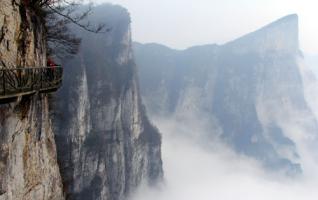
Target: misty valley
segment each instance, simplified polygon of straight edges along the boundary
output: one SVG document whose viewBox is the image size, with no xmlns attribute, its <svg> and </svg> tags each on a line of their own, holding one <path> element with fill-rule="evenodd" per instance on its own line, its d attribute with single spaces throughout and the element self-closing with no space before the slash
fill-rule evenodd
<svg viewBox="0 0 318 200">
<path fill-rule="evenodd" d="M 311 69 L 305 65 L 304 57 L 299 48 L 298 15 L 288 15 L 262 28 L 223 45 L 208 45 L 196 46 L 183 50 L 175 50 L 160 44 L 134 44 L 134 51 L 139 73 L 141 93 L 148 112 L 163 135 L 163 163 L 167 184 L 178 191 L 169 188 L 159 199 L 218 199 L 231 199 L 237 195 L 241 199 L 276 199 L 272 194 L 278 194 L 277 199 L 312 199 L 301 193 L 307 191 L 314 191 L 311 176 L 315 174 L 317 154 L 315 149 L 318 128 L 316 107 L 317 81 Z M 306 189 L 298 185 L 306 176 L 311 177 Z M 143 199 L 143 192 L 135 199 Z M 285 191 L 279 191 L 280 187 Z"/>
<path fill-rule="evenodd" d="M 119 5 L 109 4 L 83 5 L 77 1 L 27 1 L 2 0 L 0 7 L 0 200 L 212 200 L 269 200 L 317 200 L 318 168 L 318 90 L 317 71 L 318 57 L 302 52 L 300 24 L 302 15 L 293 14 L 287 15 L 266 24 L 262 24 L 239 37 L 235 37 L 222 44 L 196 44 L 184 49 L 170 47 L 160 42 L 135 41 L 134 30 L 139 22 L 134 18 L 137 7 L 125 8 Z"/>
</svg>

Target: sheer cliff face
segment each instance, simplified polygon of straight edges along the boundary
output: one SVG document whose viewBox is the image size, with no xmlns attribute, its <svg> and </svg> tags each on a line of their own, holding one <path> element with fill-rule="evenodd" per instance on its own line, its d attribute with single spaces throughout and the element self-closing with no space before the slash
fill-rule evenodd
<svg viewBox="0 0 318 200">
<path fill-rule="evenodd" d="M 33 95 L 35 96 L 25 98 L 15 103 L 0 105 L 0 200 L 12 200 L 57 199 L 63 199 L 62 190 L 62 184 L 57 163 L 55 143 L 48 111 L 48 98 L 44 95 Z M 1 67 L 14 68 L 18 66 L 44 66 L 46 62 L 46 50 L 43 25 L 40 19 L 35 16 L 30 10 L 26 10 L 23 6 L 19 6 L 18 1 L 2 0 L 0 8 L 0 62 Z"/>
<path fill-rule="evenodd" d="M 148 110 L 154 115 L 175 116 L 183 120 L 200 119 L 207 120 L 212 135 L 219 135 L 237 151 L 252 156 L 263 162 L 266 167 L 277 169 L 286 169 L 288 173 L 294 174 L 301 171 L 301 167 L 298 163 L 300 158 L 294 139 L 297 134 L 313 134 L 317 129 L 317 123 L 305 100 L 302 79 L 299 70 L 299 62 L 302 58 L 298 45 L 298 20 L 296 15 L 290 15 L 275 22 L 255 32 L 249 34 L 222 46 L 210 45 L 190 48 L 184 51 L 178 51 L 154 44 L 143 45 L 136 44 L 135 49 L 136 61 L 140 68 L 141 90 Z M 301 133 L 295 130 L 299 129 Z"/>
<path fill-rule="evenodd" d="M 149 122 L 141 105 L 137 80 L 136 69 L 132 54 L 129 15 L 125 9 L 115 6 L 105 5 L 96 8 L 90 20 L 96 20 L 104 23 L 111 28 L 110 32 L 98 34 L 92 34 L 76 29 L 77 34 L 83 38 L 80 52 L 76 57 L 63 63 L 65 70 L 64 85 L 58 95 L 57 107 L 55 115 L 56 135 L 58 150 L 58 156 L 66 192 L 68 199 L 108 199 L 122 199 L 143 181 L 153 183 L 162 177 L 161 149 L 160 151 L 161 138 L 158 132 Z"/>
</svg>

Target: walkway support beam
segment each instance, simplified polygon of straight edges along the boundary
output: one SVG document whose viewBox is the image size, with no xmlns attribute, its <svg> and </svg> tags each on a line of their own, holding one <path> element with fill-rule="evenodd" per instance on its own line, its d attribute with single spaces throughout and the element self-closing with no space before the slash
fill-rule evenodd
<svg viewBox="0 0 318 200">
<path fill-rule="evenodd" d="M 38 92 L 47 93 L 54 91 L 61 87 L 62 83 L 63 69 L 61 66 L 53 66 L 51 67 L 40 67 L 18 68 L 11 68 L 13 69 L 5 68 L 0 68 L 0 101 L 7 99 L 13 99 L 11 98 L 27 95 Z"/>
</svg>

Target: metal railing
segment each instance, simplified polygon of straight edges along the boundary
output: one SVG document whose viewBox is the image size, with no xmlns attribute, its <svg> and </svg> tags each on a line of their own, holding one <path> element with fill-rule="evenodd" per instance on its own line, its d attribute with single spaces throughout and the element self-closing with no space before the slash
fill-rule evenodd
<svg viewBox="0 0 318 200">
<path fill-rule="evenodd" d="M 11 69 L 7 68 L 0 68 L 0 99 L 12 98 L 16 97 L 30 94 L 38 92 L 51 92 L 56 90 L 62 85 L 62 81 L 63 69 L 61 66 L 54 66 L 50 67 L 41 67 L 19 68 L 15 68 Z"/>
</svg>

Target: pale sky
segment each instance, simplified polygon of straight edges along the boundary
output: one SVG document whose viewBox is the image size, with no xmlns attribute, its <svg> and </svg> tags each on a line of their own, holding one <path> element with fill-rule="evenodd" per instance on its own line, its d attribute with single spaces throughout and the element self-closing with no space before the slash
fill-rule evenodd
<svg viewBox="0 0 318 200">
<path fill-rule="evenodd" d="M 132 22 L 133 40 L 144 43 L 153 42 L 160 43 L 174 48 L 181 49 L 196 45 L 217 43 L 222 44 L 259 28 L 279 18 L 289 14 L 297 13 L 299 17 L 300 33 L 300 44 L 302 49 L 305 53 L 318 54 L 318 0 L 93 0 L 93 2 L 105 2 L 119 4 L 127 8 L 131 14 Z"/>
</svg>

